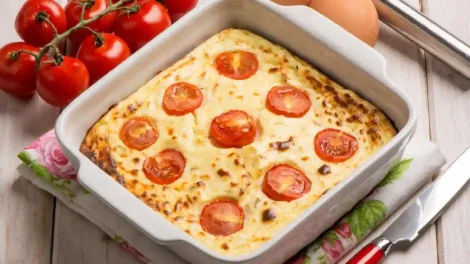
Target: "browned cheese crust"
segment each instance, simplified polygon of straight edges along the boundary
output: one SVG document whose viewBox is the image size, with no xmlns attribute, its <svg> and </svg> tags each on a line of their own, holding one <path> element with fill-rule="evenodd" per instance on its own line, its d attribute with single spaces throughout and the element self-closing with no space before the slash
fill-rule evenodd
<svg viewBox="0 0 470 264">
<path fill-rule="evenodd" d="M 346 89 L 285 49 L 245 30 L 229 29 L 214 36 L 172 66 L 162 72 L 126 99 L 114 106 L 90 129 L 81 146 L 80 151 L 139 199 L 174 224 L 213 250 L 226 255 L 244 255 L 259 247 L 288 224 L 332 187 L 345 178 L 357 167 L 395 136 L 397 132 L 390 120 L 377 108 L 350 90 Z M 239 149 L 223 149 L 213 146 L 208 138 L 210 121 L 216 116 L 231 109 L 241 109 L 249 113 L 256 121 L 258 133 L 255 143 Z M 312 182 L 312 188 L 308 195 L 289 203 L 272 201 L 262 193 L 261 185 L 264 174 L 271 166 L 280 163 L 286 163 L 302 170 Z M 245 222 L 243 230 L 226 237 L 217 237 L 203 231 L 199 224 L 199 215 L 203 206 L 217 197 L 229 197 L 237 200 L 245 211 Z M 339 129 L 353 135 L 359 143 L 359 149 L 354 157 L 342 163 L 331 163 L 323 161 L 314 153 L 313 142 L 316 133 L 327 128 Z M 303 118 L 288 118 L 276 115 L 266 110 L 265 103 L 266 94 L 272 86 L 289 84 L 305 91 L 313 103 L 308 113 Z M 145 159 L 155 155 L 165 149 L 176 149 L 185 156 L 186 164 L 183 176 L 172 184 L 165 186 L 155 184 L 148 180 L 142 172 L 142 165 Z M 168 117 L 161 108 L 162 98 L 166 88 L 176 81 L 186 81 L 200 87 L 204 95 L 203 105 L 194 113 L 179 117 Z M 213 60 L 220 52 L 240 49 L 255 53 L 260 63 L 257 74 L 245 81 L 235 81 L 219 75 L 213 66 Z M 134 116 L 150 116 L 155 119 L 159 134 L 157 142 L 146 150 L 138 151 L 127 148 L 119 139 L 119 131 L 125 121 Z"/>
</svg>

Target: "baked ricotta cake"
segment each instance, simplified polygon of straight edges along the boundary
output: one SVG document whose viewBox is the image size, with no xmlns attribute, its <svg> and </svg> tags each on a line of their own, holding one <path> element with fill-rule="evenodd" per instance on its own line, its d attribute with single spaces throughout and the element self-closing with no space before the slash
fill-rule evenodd
<svg viewBox="0 0 470 264">
<path fill-rule="evenodd" d="M 130 96 L 114 106 L 91 127 L 81 146 L 81 152 L 130 192 L 169 221 L 211 249 L 224 255 L 237 256 L 246 254 L 261 246 L 313 204 L 327 191 L 346 178 L 356 168 L 396 135 L 397 131 L 390 120 L 377 108 L 352 91 L 343 87 L 285 49 L 247 30 L 229 29 L 216 34 L 173 65 L 160 73 Z"/>
</svg>

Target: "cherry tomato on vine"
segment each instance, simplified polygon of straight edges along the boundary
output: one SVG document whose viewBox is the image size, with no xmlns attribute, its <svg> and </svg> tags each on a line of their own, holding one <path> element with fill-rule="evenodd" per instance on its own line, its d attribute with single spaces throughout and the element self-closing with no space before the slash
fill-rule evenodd
<svg viewBox="0 0 470 264">
<path fill-rule="evenodd" d="M 71 102 L 85 90 L 89 87 L 89 74 L 85 65 L 79 60 L 68 56 L 64 56 L 63 61 L 59 66 L 49 61 L 43 61 L 37 73 L 36 85 L 38 93 L 43 100 L 52 105 L 59 107 L 64 107 Z"/>
<path fill-rule="evenodd" d="M 57 30 L 58 34 L 63 33 L 67 27 L 66 17 L 63 9 L 55 0 L 31 0 L 25 2 L 21 8 L 15 20 L 15 29 L 19 36 L 26 42 L 33 45 L 41 47 L 53 40 L 55 35 L 52 25 L 44 20 L 49 20 L 54 25 Z"/>
<path fill-rule="evenodd" d="M 124 11 L 117 16 L 114 26 L 114 33 L 124 39 L 129 46 L 132 52 L 135 52 L 171 25 L 171 20 L 165 7 L 161 4 L 155 1 L 139 0 L 136 3 L 138 10 L 137 12 Z M 127 6 L 134 6 L 133 2 Z"/>
<path fill-rule="evenodd" d="M 118 36 L 109 33 L 100 34 L 101 37 L 89 36 L 82 42 L 77 54 L 77 58 L 85 64 L 90 74 L 90 82 L 93 84 L 113 69 L 130 56 L 130 50 L 127 44 Z"/>
<path fill-rule="evenodd" d="M 103 12 L 108 6 L 109 0 L 75 0 L 73 1 L 69 1 L 65 8 L 65 12 L 67 20 L 67 28 L 71 28 L 80 22 L 80 20 L 82 9 L 82 5 L 86 5 L 84 16 L 84 20 L 89 19 L 94 17 Z M 86 26 L 100 33 L 103 32 L 111 32 L 114 20 L 116 16 L 116 12 L 111 12 L 102 17 Z M 76 43 L 80 44 L 86 37 L 92 34 L 89 30 L 85 29 L 79 29 L 71 34 L 69 37 L 70 40 Z"/>
<path fill-rule="evenodd" d="M 15 51 L 24 50 L 37 53 L 39 52 L 39 48 L 33 46 L 22 42 L 16 42 L 14 43 L 10 43 L 4 46 L 0 50 L 0 89 L 9 94 L 21 98 L 25 98 L 33 96 L 35 91 L 36 73 L 35 69 L 36 61 L 32 55 L 25 53 L 15 54 Z"/>
<path fill-rule="evenodd" d="M 171 19 L 173 23 L 179 19 L 191 10 L 196 6 L 198 1 L 196 0 L 163 0 L 164 5 L 168 8 L 168 11 L 170 15 Z"/>
</svg>

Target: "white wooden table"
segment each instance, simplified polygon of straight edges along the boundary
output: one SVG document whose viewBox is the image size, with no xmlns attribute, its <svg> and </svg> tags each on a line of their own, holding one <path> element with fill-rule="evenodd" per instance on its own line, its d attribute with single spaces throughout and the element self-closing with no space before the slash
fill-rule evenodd
<svg viewBox="0 0 470 264">
<path fill-rule="evenodd" d="M 76 264 L 80 263 L 89 264 L 137 264 L 138 262 L 113 242 L 108 240 L 103 232 L 50 196 L 22 179 L 15 169 L 19 162 L 16 155 L 23 147 L 45 132 L 52 128 L 60 110 L 44 104 L 37 96 L 32 100 L 27 102 L 18 100 L 1 93 L 0 102 L 0 264 Z M 388 71 L 391 78 L 410 95 L 419 112 L 419 127 L 417 135 L 429 138 L 438 143 L 449 161 L 455 159 L 470 143 L 470 81 L 466 80 L 431 56 L 423 53 L 420 49 L 385 26 L 381 30 L 380 41 L 376 47 L 388 60 Z M 406 252 L 394 252 L 386 262 L 388 264 L 465 264 L 470 262 L 470 189 L 465 191 L 437 223 Z M 470 44 L 470 0 L 405 0 L 466 42 Z M 13 23 L 17 11 L 25 0 L 0 0 L 0 46 L 18 39 L 14 30 Z"/>
</svg>

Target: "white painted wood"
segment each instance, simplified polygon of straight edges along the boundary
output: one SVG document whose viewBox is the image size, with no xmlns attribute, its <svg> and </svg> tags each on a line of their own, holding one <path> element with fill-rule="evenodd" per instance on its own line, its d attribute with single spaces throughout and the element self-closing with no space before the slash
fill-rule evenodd
<svg viewBox="0 0 470 264">
<path fill-rule="evenodd" d="M 53 207 L 54 201 L 53 197 L 35 187 L 25 180 L 16 172 L 16 167 L 20 162 L 16 156 L 19 151 L 39 136 L 52 128 L 58 114 L 58 110 L 45 104 L 40 98 L 36 97 L 28 101 L 18 100 L 0 91 L 0 201 L 0 264 L 44 264 L 49 263 L 51 255 L 51 242 L 53 218 Z M 14 28 L 14 19 L 24 0 L 8 0 L 1 2 L 0 15 L 0 46 L 19 40 Z"/>
<path fill-rule="evenodd" d="M 418 125 L 416 136 L 429 137 L 429 118 L 427 100 L 427 88 L 424 61 L 424 54 L 417 46 L 405 39 L 388 27 L 382 26 L 378 44 L 375 48 L 384 55 L 388 62 L 387 72 L 390 78 L 401 88 L 407 92 L 416 107 L 419 116 Z M 410 248 L 405 251 L 393 251 L 384 263 L 389 264 L 412 264 L 421 263 L 432 264 L 437 263 L 437 254 L 436 233 L 434 225 Z M 379 235 L 392 223 L 407 206 L 406 205 L 401 208 L 384 223 L 377 231 L 372 234 L 352 252 L 344 258 L 343 263 L 361 248 Z M 407 2 L 419 10 L 419 1 L 408 0 Z M 412 201 L 411 199 L 408 204 Z"/>
<path fill-rule="evenodd" d="M 38 97 L 27 103 L 13 100 L 8 96 L 0 94 L 0 118 L 2 125 L 0 131 L 0 209 L 0 264 L 21 263 L 49 263 L 53 247 L 52 264 L 72 263 L 140 263 L 113 242 L 106 239 L 104 233 L 60 203 L 56 204 L 54 243 L 51 242 L 52 214 L 52 198 L 23 180 L 19 180 L 13 165 L 18 163 L 15 156 L 16 152 L 53 126 L 58 110 L 45 105 Z M 470 88 L 470 82 L 460 79 L 458 75 L 427 55 L 432 138 L 440 144 L 442 149 L 449 160 L 453 160 L 470 142 L 470 97 L 469 92 L 460 88 Z M 423 68 L 424 60 L 418 48 L 389 29 L 383 28 L 377 48 L 387 59 L 389 65 L 387 70 L 392 80 L 405 89 L 411 96 L 420 113 L 418 135 L 429 136 L 429 131 L 426 80 Z M 467 249 L 470 243 L 466 230 L 470 230 L 469 190 L 448 210 L 439 223 L 439 239 L 440 263 L 467 263 L 470 255 Z M 468 10 L 470 6 L 470 0 L 427 0 L 425 4 L 427 12 L 432 18 L 463 39 L 470 43 Z M 386 262 L 390 264 L 399 263 L 437 263 L 436 237 L 435 229 L 431 228 L 415 245 L 406 252 L 394 252 Z M 24 0 L 6 0 L 0 11 L 0 21 L 4 22 L 0 39 L 0 45 L 17 39 L 13 26 L 14 16 Z M 418 6 L 418 0 L 408 0 L 413 6 Z M 382 231 L 388 224 L 381 227 Z"/>
<path fill-rule="evenodd" d="M 427 56 L 428 82 L 430 106 L 432 137 L 439 145 L 450 163 L 470 144 L 470 95 L 469 91 L 470 81 L 464 79 L 455 72 L 431 56 Z M 459 264 L 469 263 L 470 259 L 470 238 L 469 234 L 470 226 L 470 191 L 468 188 L 449 208 L 438 222 L 438 240 L 440 256 L 440 263 Z M 427 13 L 429 17 L 466 42 L 470 44 L 470 19 L 467 12 L 470 7 L 470 0 L 427 0 L 425 4 Z"/>
<path fill-rule="evenodd" d="M 57 202 L 56 208 L 53 253 L 52 264 L 83 264 L 88 263 L 111 264 L 142 264 L 130 254 L 122 249 L 118 244 L 113 241 L 102 231 L 83 217 L 79 215 L 60 202 Z"/>
<path fill-rule="evenodd" d="M 25 146 L 29 144 L 36 138 L 51 128 L 57 116 L 58 111 L 46 105 L 37 97 L 27 102 L 14 99 L 8 95 L 0 92 L 0 173 L 0 264 L 21 263 L 41 264 L 49 263 L 51 250 L 52 221 L 53 217 L 53 197 L 29 183 L 17 173 L 16 167 L 20 162 L 16 155 Z"/>
</svg>

